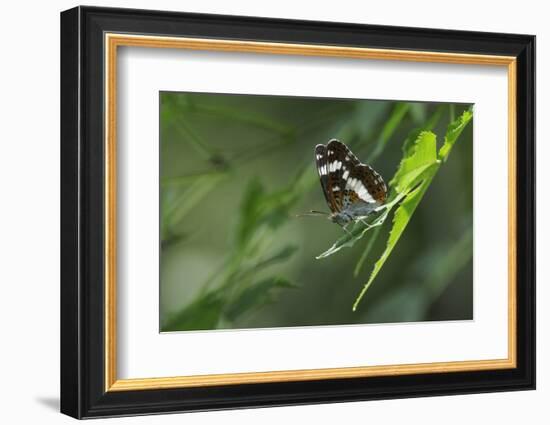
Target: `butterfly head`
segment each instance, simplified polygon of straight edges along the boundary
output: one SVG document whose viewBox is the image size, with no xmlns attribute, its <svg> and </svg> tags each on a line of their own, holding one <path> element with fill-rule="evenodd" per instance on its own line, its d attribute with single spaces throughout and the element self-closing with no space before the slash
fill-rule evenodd
<svg viewBox="0 0 550 425">
<path fill-rule="evenodd" d="M 337 213 L 333 213 L 329 215 L 329 220 L 341 226 L 345 226 L 352 221 L 353 221 L 353 217 L 352 217 L 345 212 L 339 212 Z"/>
</svg>

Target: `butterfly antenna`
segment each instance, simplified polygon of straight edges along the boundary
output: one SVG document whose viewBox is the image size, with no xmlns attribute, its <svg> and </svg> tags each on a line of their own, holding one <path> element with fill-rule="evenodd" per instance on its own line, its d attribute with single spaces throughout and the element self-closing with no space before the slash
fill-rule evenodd
<svg viewBox="0 0 550 425">
<path fill-rule="evenodd" d="M 320 211 L 311 210 L 310 212 L 298 214 L 297 213 L 296 217 L 318 216 L 323 216 L 325 217 L 329 215 L 329 213 Z"/>
</svg>

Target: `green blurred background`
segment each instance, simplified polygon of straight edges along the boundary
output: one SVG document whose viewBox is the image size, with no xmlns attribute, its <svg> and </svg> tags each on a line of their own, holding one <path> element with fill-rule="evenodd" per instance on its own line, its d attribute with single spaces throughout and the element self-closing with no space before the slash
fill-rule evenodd
<svg viewBox="0 0 550 425">
<path fill-rule="evenodd" d="M 391 222 L 387 220 L 358 275 L 354 278 L 354 270 L 369 240 L 369 234 L 354 246 L 320 261 L 314 258 L 330 247 L 342 234 L 343 229 L 324 218 L 294 216 L 312 209 L 328 211 L 320 186 L 313 155 L 314 145 L 336 138 L 347 144 L 360 160 L 373 166 L 388 183 L 402 158 L 401 146 L 408 134 L 433 118 L 440 147 L 448 123 L 470 105 L 454 104 L 218 94 L 160 92 L 161 191 L 160 210 L 161 216 L 160 331 L 301 326 L 473 319 L 472 245 L 472 124 L 466 128 L 420 204 L 404 234 L 356 312 L 352 312 L 352 305 L 385 245 Z"/>
</svg>

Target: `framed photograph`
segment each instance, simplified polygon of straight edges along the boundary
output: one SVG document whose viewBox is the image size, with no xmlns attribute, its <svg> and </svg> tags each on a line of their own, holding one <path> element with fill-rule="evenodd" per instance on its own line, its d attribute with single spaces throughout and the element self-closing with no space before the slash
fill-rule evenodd
<svg viewBox="0 0 550 425">
<path fill-rule="evenodd" d="M 535 388 L 535 36 L 87 7 L 78 7 L 61 13 L 61 246 L 61 412 L 79 418 L 531 389 Z"/>
</svg>

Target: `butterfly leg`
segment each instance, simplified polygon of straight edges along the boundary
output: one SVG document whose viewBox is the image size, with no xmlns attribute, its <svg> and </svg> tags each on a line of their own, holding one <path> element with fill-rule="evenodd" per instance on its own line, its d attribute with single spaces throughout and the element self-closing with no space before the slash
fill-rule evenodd
<svg viewBox="0 0 550 425">
<path fill-rule="evenodd" d="M 353 236 L 351 232 L 347 229 L 348 224 L 344 225 L 343 224 L 342 228 L 350 237 Z"/>
<path fill-rule="evenodd" d="M 371 225 L 365 221 L 363 220 L 365 219 L 360 219 L 361 223 L 363 223 L 366 227 L 370 229 L 371 227 L 375 227 Z"/>
</svg>

